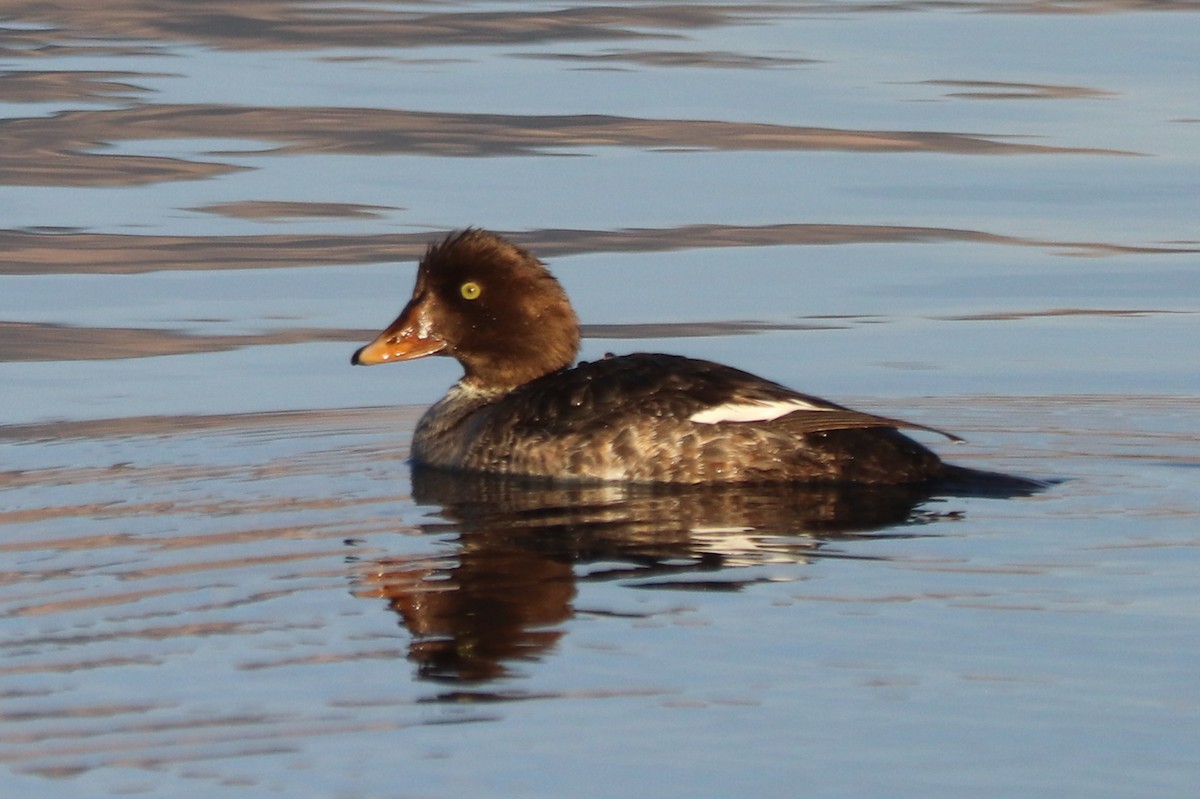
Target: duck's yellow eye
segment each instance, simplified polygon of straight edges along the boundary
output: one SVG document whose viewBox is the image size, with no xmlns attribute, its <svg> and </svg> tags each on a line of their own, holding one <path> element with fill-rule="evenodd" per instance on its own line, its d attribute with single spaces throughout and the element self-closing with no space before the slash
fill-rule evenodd
<svg viewBox="0 0 1200 799">
<path fill-rule="evenodd" d="M 482 289 L 480 285 L 473 281 L 469 281 L 460 285 L 460 291 L 461 295 L 464 299 L 471 300 L 477 299 L 481 294 Z"/>
</svg>

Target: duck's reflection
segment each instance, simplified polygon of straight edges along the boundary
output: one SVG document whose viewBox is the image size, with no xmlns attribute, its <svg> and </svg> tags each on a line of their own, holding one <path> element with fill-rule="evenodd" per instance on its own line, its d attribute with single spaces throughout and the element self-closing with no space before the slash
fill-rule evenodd
<svg viewBox="0 0 1200 799">
<path fill-rule="evenodd" d="M 409 655 L 424 678 L 458 682 L 481 682 L 505 675 L 513 663 L 540 657 L 563 635 L 562 623 L 572 615 L 576 581 L 620 579 L 644 586 L 731 589 L 745 583 L 731 578 L 730 568 L 772 562 L 801 562 L 817 556 L 848 556 L 827 550 L 831 541 L 868 537 L 909 537 L 923 533 L 921 524 L 957 515 L 952 511 L 935 512 L 920 504 L 932 498 L 928 488 L 885 486 L 742 486 L 670 487 L 615 485 L 569 485 L 414 469 L 413 494 L 418 504 L 438 506 L 443 521 L 426 525 L 428 533 L 456 533 L 455 547 L 437 555 L 377 560 L 361 571 L 359 595 L 384 597 L 412 635 Z M 1029 492 L 1009 489 L 1001 495 Z"/>
</svg>

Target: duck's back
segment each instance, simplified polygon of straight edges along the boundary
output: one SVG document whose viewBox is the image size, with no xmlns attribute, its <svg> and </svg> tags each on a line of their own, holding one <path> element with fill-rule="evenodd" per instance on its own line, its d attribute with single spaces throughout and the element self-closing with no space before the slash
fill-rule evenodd
<svg viewBox="0 0 1200 799">
<path fill-rule="evenodd" d="M 855 411 L 717 363 L 668 355 L 635 354 L 589 362 L 539 378 L 503 395 L 481 396 L 460 387 L 430 409 L 417 428 L 413 450 L 415 460 L 429 465 L 472 471 L 579 479 L 683 483 L 781 481 L 841 481 L 865 483 L 918 483 L 938 478 L 944 466 L 935 454 L 895 429 L 920 426 Z"/>
</svg>

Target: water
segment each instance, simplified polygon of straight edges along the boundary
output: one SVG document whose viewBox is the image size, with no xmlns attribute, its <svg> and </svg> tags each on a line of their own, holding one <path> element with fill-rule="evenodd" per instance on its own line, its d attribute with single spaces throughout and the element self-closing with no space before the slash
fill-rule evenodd
<svg viewBox="0 0 1200 799">
<path fill-rule="evenodd" d="M 570 796 L 1190 796 L 1200 782 L 1197 609 L 1200 359 L 1195 349 L 1200 178 L 1200 9 L 1194 3 L 802 3 L 782 5 L 272 3 L 0 5 L 0 384 L 0 648 L 0 787 L 5 795 Z M 1064 481 L 1041 493 L 1016 497 L 633 493 L 621 490 L 531 492 L 504 485 L 442 486 L 411 474 L 405 458 L 415 418 L 458 374 L 448 359 L 353 371 L 348 356 L 396 314 L 427 241 L 471 223 L 507 232 L 552 263 L 585 321 L 584 357 L 646 348 L 718 359 L 850 405 L 949 429 L 968 443 L 929 442 L 956 463 Z"/>
</svg>

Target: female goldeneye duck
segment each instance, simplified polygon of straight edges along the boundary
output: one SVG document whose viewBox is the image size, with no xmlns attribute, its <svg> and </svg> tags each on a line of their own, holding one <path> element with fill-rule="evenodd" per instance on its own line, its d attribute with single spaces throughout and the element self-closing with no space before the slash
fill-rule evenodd
<svg viewBox="0 0 1200 799">
<path fill-rule="evenodd" d="M 412 298 L 397 319 L 380 335 L 353 355 L 352 364 L 367 365 L 414 359 L 436 354 L 456 357 L 466 373 L 418 422 L 412 444 L 413 463 L 461 471 L 581 480 L 682 483 L 814 481 L 883 484 L 927 483 L 944 477 L 952 470 L 927 448 L 898 432 L 898 427 L 939 431 L 917 424 L 855 411 L 721 364 L 672 355 L 639 353 L 574 364 L 580 345 L 579 322 L 562 287 L 536 257 L 493 233 L 469 228 L 429 247 L 419 266 Z"/>
</svg>

